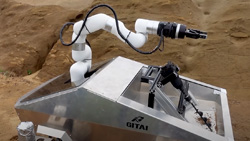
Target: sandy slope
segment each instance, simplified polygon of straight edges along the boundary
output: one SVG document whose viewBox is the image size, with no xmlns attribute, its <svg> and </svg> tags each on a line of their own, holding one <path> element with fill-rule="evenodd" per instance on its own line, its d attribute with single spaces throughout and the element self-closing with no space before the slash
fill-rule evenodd
<svg viewBox="0 0 250 141">
<path fill-rule="evenodd" d="M 83 9 L 88 7 L 93 1 L 94 0 L 14 0 L 21 3 L 28 4 L 36 6 L 45 5 L 58 5 L 66 8 L 69 9 L 80 11 Z"/>
<path fill-rule="evenodd" d="M 90 42 L 93 50 L 93 62 L 96 62 L 112 58 L 119 55 L 146 63 L 146 64 L 161 65 L 165 64 L 168 60 L 172 60 L 180 66 L 182 75 L 206 82 L 227 89 L 235 138 L 237 140 L 250 140 L 250 136 L 248 131 L 250 127 L 249 114 L 250 98 L 249 94 L 250 88 L 250 55 L 250 37 L 250 19 L 249 15 L 250 11 L 250 2 L 246 0 L 160 0 L 153 1 L 147 0 L 135 0 L 121 1 L 111 0 L 107 1 L 101 0 L 96 0 L 92 4 L 106 3 L 112 6 L 116 10 L 119 19 L 125 23 L 126 27 L 132 30 L 134 27 L 134 23 L 137 18 L 146 18 L 164 21 L 174 21 L 186 24 L 188 27 L 202 29 L 208 31 L 208 40 L 193 40 L 189 39 L 181 40 L 177 40 L 165 39 L 165 50 L 151 55 L 144 55 L 138 54 L 111 34 L 103 31 L 98 32 L 88 36 Z M 35 5 L 60 5 L 68 8 L 66 9 L 58 6 L 34 6 L 16 3 L 5 0 L 0 0 L 0 21 L 5 21 L 0 24 L 0 30 L 3 31 L 0 35 L 0 67 L 1 71 L 0 80 L 0 98 L 4 101 L 0 103 L 0 115 L 1 119 L 0 128 L 0 140 L 7 140 L 16 135 L 15 128 L 19 122 L 17 117 L 13 108 L 15 101 L 22 95 L 41 83 L 51 78 L 68 70 L 70 66 L 73 62 L 70 54 L 71 48 L 62 46 L 58 40 L 58 32 L 62 24 L 67 21 L 82 17 L 87 12 L 82 8 L 82 12 L 72 11 L 67 9 L 79 9 L 83 3 L 79 0 L 79 5 L 73 0 L 71 5 L 67 0 L 67 4 L 62 1 L 47 1 L 23 0 L 21 1 Z M 149 36 L 149 42 L 141 49 L 149 50 L 157 44 L 159 38 L 155 36 Z M 38 73 L 28 77 L 21 77 L 27 75 L 27 70 L 35 71 L 40 70 Z M 71 34 L 70 28 L 63 37 L 70 42 Z M 105 9 L 99 9 L 98 12 L 111 13 Z"/>
</svg>

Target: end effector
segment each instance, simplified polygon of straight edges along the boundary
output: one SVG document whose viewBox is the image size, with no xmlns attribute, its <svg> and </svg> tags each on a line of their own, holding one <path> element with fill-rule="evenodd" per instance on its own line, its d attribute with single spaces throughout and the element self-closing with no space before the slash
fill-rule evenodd
<svg viewBox="0 0 250 141">
<path fill-rule="evenodd" d="M 159 36 L 160 36 L 164 35 L 166 38 L 169 37 L 173 39 L 182 39 L 185 37 L 196 39 L 202 38 L 200 39 L 206 39 L 207 37 L 207 33 L 205 32 L 194 29 L 188 29 L 187 30 L 186 25 L 173 22 L 165 22 L 157 21 L 142 19 L 138 19 L 136 22 L 135 26 L 135 30 L 138 32 L 144 33 L 147 34 L 156 34 Z"/>
<path fill-rule="evenodd" d="M 193 29 L 188 29 L 187 30 L 186 25 L 180 24 L 173 22 L 160 22 L 158 26 L 157 33 L 157 35 L 161 36 L 162 32 L 165 37 L 171 37 L 172 39 L 176 38 L 175 39 L 179 38 L 182 39 L 185 37 L 187 37 L 197 39 L 201 38 L 202 39 L 206 39 L 207 37 L 207 33 L 205 32 Z"/>
</svg>

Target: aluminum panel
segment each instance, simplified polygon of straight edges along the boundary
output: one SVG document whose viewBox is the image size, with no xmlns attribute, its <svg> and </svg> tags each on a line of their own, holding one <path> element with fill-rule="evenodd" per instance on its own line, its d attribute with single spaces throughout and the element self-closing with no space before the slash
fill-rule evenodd
<svg viewBox="0 0 250 141">
<path fill-rule="evenodd" d="M 124 141 L 125 135 L 132 136 L 137 135 L 136 140 L 151 141 L 158 140 L 160 139 L 165 141 L 170 139 L 177 140 L 220 140 L 222 141 L 226 139 L 221 136 L 201 128 L 196 127 L 191 124 L 143 105 L 121 96 L 117 102 L 112 101 L 90 93 L 80 87 L 80 89 L 51 95 L 45 98 L 40 98 L 36 100 L 32 100 L 31 102 L 20 103 L 16 105 L 16 109 L 20 117 L 21 121 L 30 121 L 34 122 L 35 126 L 41 125 L 65 131 L 71 136 L 73 140 L 79 140 L 84 139 L 94 141 L 99 140 L 93 136 L 97 136 L 108 135 L 107 140 L 115 139 L 115 137 Z M 133 120 L 140 117 L 142 118 L 137 121 Z M 117 133 L 115 134 L 109 134 L 111 133 Z"/>
<path fill-rule="evenodd" d="M 121 57 L 118 57 L 114 60 L 108 65 L 100 72 L 91 78 L 86 82 L 84 83 L 83 87 L 93 92 L 94 93 L 106 98 L 116 101 L 123 92 L 131 82 L 142 67 L 145 66 L 144 64 L 131 60 Z"/>
</svg>

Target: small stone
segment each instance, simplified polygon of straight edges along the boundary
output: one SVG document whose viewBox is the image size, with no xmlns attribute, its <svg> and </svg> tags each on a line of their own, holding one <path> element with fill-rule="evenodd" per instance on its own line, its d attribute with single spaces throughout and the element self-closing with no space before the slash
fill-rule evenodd
<svg viewBox="0 0 250 141">
<path fill-rule="evenodd" d="M 54 54 L 50 54 L 50 55 L 51 58 L 55 58 L 57 56 Z"/>
<path fill-rule="evenodd" d="M 250 36 L 248 34 L 241 32 L 233 32 L 235 33 L 231 33 L 230 36 L 237 38 L 248 38 Z"/>
</svg>

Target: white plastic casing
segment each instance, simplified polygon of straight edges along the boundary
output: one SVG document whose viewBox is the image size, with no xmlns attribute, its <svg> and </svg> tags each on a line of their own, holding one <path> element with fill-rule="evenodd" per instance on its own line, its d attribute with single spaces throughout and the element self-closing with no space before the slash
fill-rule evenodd
<svg viewBox="0 0 250 141">
<path fill-rule="evenodd" d="M 102 14 L 97 14 L 92 16 L 88 18 L 86 24 L 81 33 L 81 35 L 78 39 L 76 43 L 80 43 L 85 42 L 86 36 L 86 35 L 101 29 L 108 31 L 117 36 L 121 41 L 125 42 L 120 36 L 117 31 L 116 22 L 115 24 L 115 19 L 107 15 L 100 13 Z M 122 22 L 118 21 L 119 27 L 120 30 L 123 36 L 129 40 L 134 47 L 139 48 L 143 46 L 147 40 L 147 35 L 142 32 L 134 33 L 127 29 Z M 80 21 L 76 23 L 75 23 L 73 28 L 74 32 L 73 37 L 72 35 L 72 40 L 74 40 L 76 36 L 79 32 L 82 26 L 83 22 L 84 21 Z"/>
<path fill-rule="evenodd" d="M 89 67 L 88 68 L 88 63 L 83 62 L 79 61 L 75 63 L 71 66 L 70 71 L 71 82 L 73 82 L 75 84 L 79 84 L 79 82 L 82 82 L 85 78 L 84 76 L 87 71 L 88 71 Z"/>
<path fill-rule="evenodd" d="M 71 66 L 70 70 L 71 82 L 76 82 L 84 79 L 84 76 L 86 72 L 90 70 L 92 62 L 92 52 L 90 48 L 86 43 L 85 46 L 85 50 L 81 51 L 78 51 L 72 50 L 72 58 L 76 61 L 77 61 L 76 63 Z"/>
<path fill-rule="evenodd" d="M 72 50 L 72 56 L 73 60 L 78 61 L 83 61 L 87 59 L 87 60 L 91 60 L 92 58 L 92 52 L 90 47 L 86 44 L 85 45 L 85 49 L 81 51 L 78 51 Z"/>
<path fill-rule="evenodd" d="M 156 21 L 144 19 L 137 19 L 135 24 L 135 28 L 136 32 L 147 34 L 157 34 L 158 24 L 159 26 L 159 21 Z"/>
</svg>

